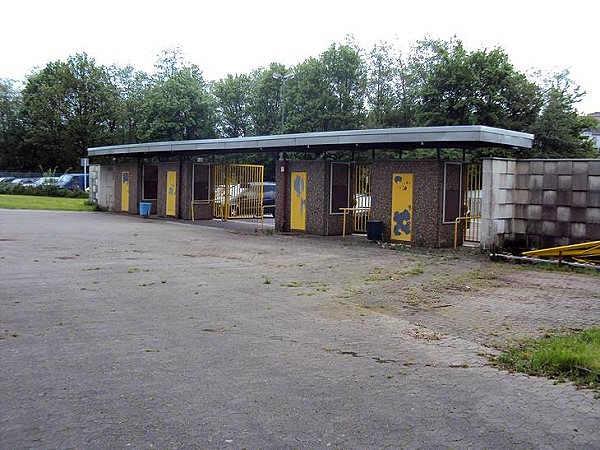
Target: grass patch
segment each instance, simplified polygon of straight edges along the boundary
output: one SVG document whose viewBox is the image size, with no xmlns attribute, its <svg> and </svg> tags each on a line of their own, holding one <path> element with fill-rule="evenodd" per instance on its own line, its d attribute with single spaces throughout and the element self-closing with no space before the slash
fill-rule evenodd
<svg viewBox="0 0 600 450">
<path fill-rule="evenodd" d="M 543 376 L 562 382 L 568 380 L 572 381 L 576 386 L 590 388 L 598 391 L 600 387 L 600 328 L 592 328 L 584 331 L 568 334 L 549 335 L 539 340 L 529 340 L 511 348 L 492 360 L 496 365 L 511 371 L 516 371 L 538 376 Z"/>
<path fill-rule="evenodd" d="M 400 272 L 401 277 L 402 276 L 415 276 L 420 275 L 424 273 L 424 267 L 423 263 L 418 263 L 417 265 L 409 269 Z"/>
<path fill-rule="evenodd" d="M 380 267 L 375 267 L 371 272 L 364 277 L 364 282 L 369 283 L 373 283 L 392 280 L 394 279 L 393 274 Z"/>
<path fill-rule="evenodd" d="M 3 193 L 0 197 L 0 208 L 7 209 L 51 210 L 72 211 L 96 211 L 98 206 L 88 204 L 87 199 L 75 198 L 49 197 L 18 195 L 4 195 Z"/>
</svg>

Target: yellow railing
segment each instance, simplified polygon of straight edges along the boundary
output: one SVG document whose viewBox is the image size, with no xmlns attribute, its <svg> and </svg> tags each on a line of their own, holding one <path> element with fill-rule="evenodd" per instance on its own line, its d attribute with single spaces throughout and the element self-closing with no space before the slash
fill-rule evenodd
<svg viewBox="0 0 600 450">
<path fill-rule="evenodd" d="M 239 164 L 220 164 L 213 167 L 213 190 L 214 194 L 213 211 L 213 216 L 224 219 L 258 217 L 262 214 L 263 190 L 263 175 L 264 169 L 262 165 Z"/>
<path fill-rule="evenodd" d="M 371 192 L 370 188 L 371 182 L 371 164 L 364 164 L 358 163 L 355 165 L 354 178 L 354 193 L 353 191 L 354 207 L 361 208 L 360 211 L 364 214 L 354 214 L 354 227 L 353 232 L 363 233 L 367 233 L 367 221 L 369 220 L 371 196 Z"/>
<path fill-rule="evenodd" d="M 460 216 L 462 217 L 457 217 L 454 222 L 454 249 L 456 250 L 458 246 L 458 226 L 461 221 L 464 221 L 466 226 L 467 221 L 475 220 L 478 221 L 482 217 L 478 216 Z"/>
<path fill-rule="evenodd" d="M 348 212 L 351 212 L 364 211 L 364 208 L 360 208 L 355 207 L 351 208 L 339 208 L 343 213 L 343 237 L 345 237 L 346 233 L 346 216 Z"/>
<path fill-rule="evenodd" d="M 470 163 L 464 165 L 465 171 L 463 194 L 463 209 L 461 213 L 465 216 L 471 216 L 470 227 L 465 229 L 463 237 L 464 241 L 479 242 L 480 238 L 479 236 L 480 230 L 478 217 L 481 215 L 482 207 L 482 197 L 483 175 L 481 163 Z"/>
</svg>

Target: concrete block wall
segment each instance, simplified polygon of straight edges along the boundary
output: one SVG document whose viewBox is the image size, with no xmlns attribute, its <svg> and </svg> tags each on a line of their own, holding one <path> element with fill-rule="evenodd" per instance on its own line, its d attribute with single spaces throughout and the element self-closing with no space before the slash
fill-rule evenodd
<svg viewBox="0 0 600 450">
<path fill-rule="evenodd" d="M 484 178 L 482 221 L 482 247 L 489 247 L 494 244 L 531 248 L 538 248 L 563 245 L 592 240 L 600 240 L 600 160 L 514 160 L 488 159 L 483 162 Z"/>
<path fill-rule="evenodd" d="M 109 211 L 114 211 L 115 182 L 114 180 L 115 172 L 113 166 L 102 166 L 98 164 L 89 165 L 90 184 L 89 189 L 89 201 L 99 206 L 102 210 Z"/>
<path fill-rule="evenodd" d="M 480 219 L 481 243 L 483 247 L 488 248 L 495 244 L 500 245 L 505 235 L 512 233 L 513 223 L 513 218 L 515 214 L 515 198 L 522 198 L 525 194 L 515 191 L 514 187 L 519 179 L 515 160 L 507 159 L 485 159 L 483 163 L 481 221 Z"/>
</svg>

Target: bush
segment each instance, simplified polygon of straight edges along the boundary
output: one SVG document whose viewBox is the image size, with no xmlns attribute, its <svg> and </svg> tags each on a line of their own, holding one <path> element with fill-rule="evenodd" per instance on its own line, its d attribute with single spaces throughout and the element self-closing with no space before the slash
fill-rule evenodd
<svg viewBox="0 0 600 450">
<path fill-rule="evenodd" d="M 6 183 L 0 183 L 0 194 L 17 195 L 45 196 L 52 197 L 79 198 L 88 198 L 88 193 L 81 190 L 71 190 L 60 188 L 54 185 L 30 186 L 23 186 L 18 184 Z"/>
</svg>

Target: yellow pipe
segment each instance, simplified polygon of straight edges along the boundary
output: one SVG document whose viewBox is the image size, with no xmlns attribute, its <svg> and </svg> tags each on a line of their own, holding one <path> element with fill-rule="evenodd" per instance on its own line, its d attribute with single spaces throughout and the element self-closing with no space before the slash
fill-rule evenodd
<svg viewBox="0 0 600 450">
<path fill-rule="evenodd" d="M 468 220 L 476 220 L 480 219 L 480 216 L 460 216 L 455 219 L 454 224 L 454 250 L 458 249 L 457 248 L 458 242 L 458 225 L 461 220 L 467 221 Z"/>
<path fill-rule="evenodd" d="M 351 211 L 355 212 L 360 210 L 364 210 L 366 208 L 358 208 L 355 207 L 351 208 L 339 208 L 343 213 L 343 237 L 345 237 L 346 225 L 346 216 L 347 212 Z"/>
<path fill-rule="evenodd" d="M 523 255 L 528 256 L 558 256 L 559 254 L 562 256 L 576 256 L 590 252 L 592 253 L 600 247 L 600 241 L 591 241 L 591 242 L 547 248 L 523 252 Z"/>
</svg>

